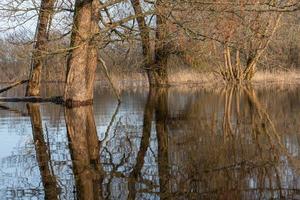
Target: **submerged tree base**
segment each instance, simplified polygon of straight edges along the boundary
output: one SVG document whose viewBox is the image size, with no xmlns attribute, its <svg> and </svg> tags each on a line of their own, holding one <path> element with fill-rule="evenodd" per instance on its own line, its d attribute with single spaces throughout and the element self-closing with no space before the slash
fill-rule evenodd
<svg viewBox="0 0 300 200">
<path fill-rule="evenodd" d="M 86 100 L 84 101 L 79 101 L 70 99 L 66 99 L 68 100 L 63 101 L 63 104 L 68 108 L 72 108 L 84 106 L 88 106 L 93 104 L 93 99 Z"/>
</svg>

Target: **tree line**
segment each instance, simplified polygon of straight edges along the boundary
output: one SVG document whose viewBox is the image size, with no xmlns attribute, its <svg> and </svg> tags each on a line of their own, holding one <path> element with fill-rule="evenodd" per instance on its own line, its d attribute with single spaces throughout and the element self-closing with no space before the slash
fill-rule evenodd
<svg viewBox="0 0 300 200">
<path fill-rule="evenodd" d="M 93 100 L 93 90 L 97 65 L 104 65 L 103 58 L 110 56 L 107 50 L 117 51 L 120 45 L 126 48 L 123 52 L 125 56 L 132 52 L 130 60 L 135 56 L 141 58 L 137 65 L 146 73 L 150 87 L 163 87 L 169 85 L 168 76 L 168 62 L 174 55 L 189 65 L 202 65 L 206 62 L 213 66 L 213 72 L 227 82 L 236 82 L 251 81 L 259 65 L 276 54 L 276 45 L 282 41 L 281 33 L 285 24 L 293 24 L 299 16 L 300 3 L 294 0 L 276 1 L 244 0 L 211 1 L 195 0 L 188 1 L 182 0 L 109 0 L 105 1 L 97 0 L 42 0 L 38 2 L 30 0 L 7 0 L 0 4 L 0 17 L 6 21 L 0 30 L 10 34 L 14 41 L 21 39 L 15 43 L 31 46 L 29 77 L 26 92 L 26 96 L 36 97 L 40 95 L 42 71 L 49 66 L 49 56 L 56 57 L 61 56 L 60 62 L 64 62 L 65 80 L 65 88 L 63 100 L 67 105 L 73 106 L 90 104 Z"/>
</svg>

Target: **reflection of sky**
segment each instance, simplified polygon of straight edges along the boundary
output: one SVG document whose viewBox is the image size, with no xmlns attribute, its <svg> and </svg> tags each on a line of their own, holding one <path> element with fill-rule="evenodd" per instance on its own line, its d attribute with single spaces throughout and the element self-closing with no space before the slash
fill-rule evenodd
<svg viewBox="0 0 300 200">
<path fill-rule="evenodd" d="M 28 141 L 32 139 L 31 132 L 31 127 L 30 120 L 28 117 L 16 118 L 13 114 L 8 117 L 1 117 L 0 130 L 1 145 L 0 146 L 0 157 L 1 159 L 10 155 L 12 153 L 10 152 L 15 152 L 17 147 L 24 145 L 25 141 Z"/>
<path fill-rule="evenodd" d="M 1 168 L 0 175 L 0 198 L 4 199 L 7 197 L 13 197 L 15 196 L 14 192 L 16 192 L 15 188 L 39 188 L 39 181 L 40 177 L 38 169 L 36 166 L 35 153 L 34 148 L 32 144 L 32 140 L 30 119 L 27 117 L 18 117 L 13 114 L 9 114 L 9 115 L 5 117 L 1 116 L 0 131 L 1 144 L 0 147 L 0 158 L 1 162 L 0 164 Z"/>
</svg>

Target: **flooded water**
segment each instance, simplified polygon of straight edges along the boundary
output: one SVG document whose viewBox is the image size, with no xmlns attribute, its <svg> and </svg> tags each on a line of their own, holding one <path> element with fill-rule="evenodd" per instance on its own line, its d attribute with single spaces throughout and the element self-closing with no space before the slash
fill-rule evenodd
<svg viewBox="0 0 300 200">
<path fill-rule="evenodd" d="M 226 87 L 207 89 L 192 87 L 148 90 L 144 88 L 122 92 L 122 102 L 119 106 L 110 90 L 97 87 L 94 106 L 66 109 L 59 105 L 50 104 L 0 103 L 0 199 L 158 199 L 300 199 L 300 86 L 262 87 L 254 89 L 250 86 L 244 87 Z M 59 87 L 50 85 L 44 93 L 48 96 L 59 94 Z M 21 91 L 10 91 L 7 96 L 22 95 Z"/>
</svg>

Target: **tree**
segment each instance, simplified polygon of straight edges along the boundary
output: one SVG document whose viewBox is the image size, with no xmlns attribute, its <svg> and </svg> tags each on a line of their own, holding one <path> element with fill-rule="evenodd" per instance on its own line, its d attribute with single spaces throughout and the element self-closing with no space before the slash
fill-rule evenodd
<svg viewBox="0 0 300 200">
<path fill-rule="evenodd" d="M 169 53 L 167 49 L 169 47 L 167 44 L 167 34 L 168 36 L 167 27 L 167 22 L 165 14 L 166 8 L 162 0 L 158 0 L 155 5 L 156 22 L 155 33 L 155 41 L 154 60 L 151 51 L 151 45 L 150 28 L 146 23 L 145 17 L 143 13 L 141 5 L 140 0 L 131 0 L 135 13 L 139 28 L 144 58 L 145 62 L 144 63 L 146 70 L 150 87 L 161 86 L 168 85 L 167 62 Z"/>
<path fill-rule="evenodd" d="M 67 65 L 67 74 L 64 98 L 65 101 L 68 106 L 74 106 L 91 104 L 93 101 L 93 95 L 95 76 L 95 71 L 97 66 L 98 60 L 98 51 L 97 42 L 99 42 L 99 28 L 98 24 L 100 17 L 100 2 L 97 0 L 76 0 L 75 7 L 74 19 L 72 31 L 70 49 L 70 53 Z"/>
<path fill-rule="evenodd" d="M 153 72 L 151 67 L 152 59 L 151 51 L 150 38 L 150 33 L 149 28 L 146 23 L 145 18 L 143 15 L 142 6 L 141 8 L 140 0 L 131 0 L 131 2 L 135 12 L 136 18 L 138 25 L 140 33 L 141 40 L 142 46 L 142 51 L 144 58 L 144 68 L 146 68 L 147 78 L 148 76 L 149 85 L 154 85 L 155 83 L 155 79 L 153 76 Z"/>
<path fill-rule="evenodd" d="M 165 4 L 167 3 L 162 0 L 157 0 L 156 5 L 156 30 L 155 51 L 155 64 L 154 71 L 155 75 L 156 83 L 159 86 L 164 86 L 169 84 L 168 79 L 167 64 L 168 58 L 170 54 L 171 48 L 169 40 L 168 42 L 168 37 L 169 33 L 168 32 L 166 11 L 168 11 Z"/>
<path fill-rule="evenodd" d="M 26 95 L 27 96 L 40 96 L 41 77 L 44 60 L 45 52 L 47 48 L 48 32 L 49 24 L 51 20 L 54 9 L 55 0 L 42 0 L 41 3 L 38 22 L 36 32 L 36 41 L 32 58 L 32 63 L 29 81 L 27 86 Z"/>
</svg>

